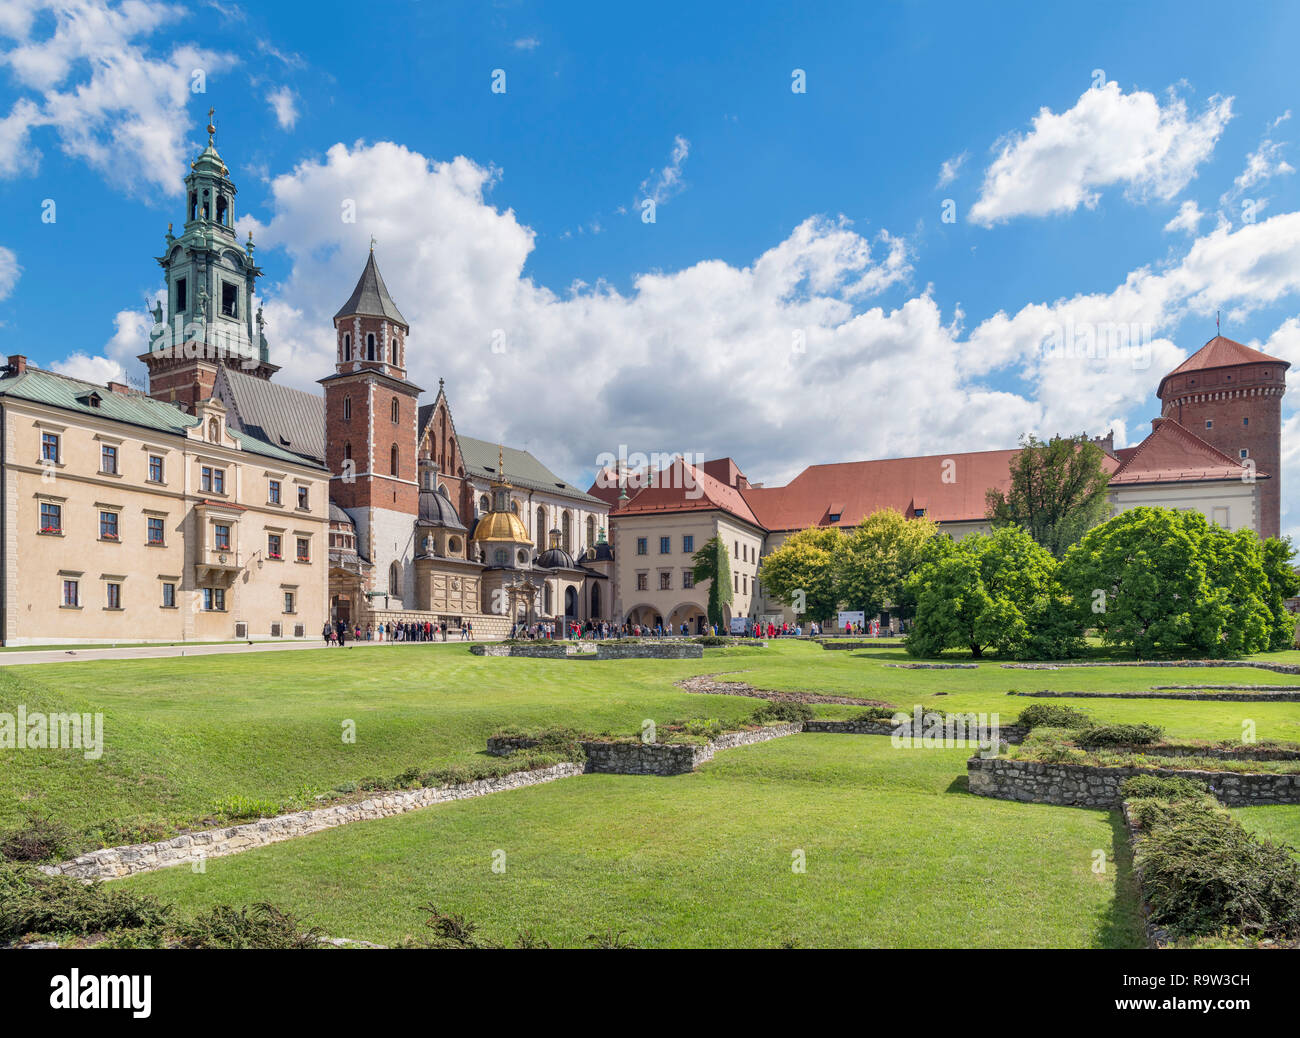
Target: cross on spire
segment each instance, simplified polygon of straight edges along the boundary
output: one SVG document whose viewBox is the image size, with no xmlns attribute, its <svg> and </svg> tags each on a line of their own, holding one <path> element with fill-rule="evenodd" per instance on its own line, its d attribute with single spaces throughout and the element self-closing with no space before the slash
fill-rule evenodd
<svg viewBox="0 0 1300 1038">
<path fill-rule="evenodd" d="M 214 115 L 215 111 L 215 107 L 210 107 L 208 112 L 209 120 L 206 128 L 209 135 L 209 144 L 212 145 L 215 132 Z"/>
<path fill-rule="evenodd" d="M 370 252 L 373 253 L 377 240 L 373 234 L 370 237 Z"/>
</svg>

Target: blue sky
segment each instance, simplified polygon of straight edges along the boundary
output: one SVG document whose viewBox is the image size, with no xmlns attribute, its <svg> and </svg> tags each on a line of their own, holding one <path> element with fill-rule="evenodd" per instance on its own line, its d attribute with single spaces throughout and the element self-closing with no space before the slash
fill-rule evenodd
<svg viewBox="0 0 1300 1038">
<path fill-rule="evenodd" d="M 1153 413 L 1158 376 L 1214 334 L 1214 310 L 1224 310 L 1224 333 L 1300 362 L 1300 183 L 1295 174 L 1297 5 L 1111 4 L 454 4 L 37 3 L 12 0 L 0 14 L 0 326 L 6 352 L 101 380 L 120 369 L 139 378 L 145 303 L 162 284 L 155 257 L 168 221 L 181 222 L 180 179 L 215 105 L 219 147 L 240 188 L 237 210 L 258 241 L 273 358 L 304 388 L 330 370 L 333 310 L 350 292 L 373 233 L 383 275 L 412 325 L 413 376 L 429 387 L 445 376 L 460 430 L 529 447 L 570 478 L 583 479 L 601 450 L 659 449 L 735 455 L 753 479 L 782 480 L 809 462 L 1012 446 L 1022 432 L 1105 431 L 1133 443 Z M 1043 355 L 1043 338 L 1067 321 L 1142 327 L 1141 350 L 1107 358 Z M 342 199 L 360 200 L 357 225 L 340 224 Z M 657 199 L 653 224 L 641 219 L 646 197 Z M 503 354 L 488 347 L 498 329 L 510 344 Z M 55 223 L 41 221 L 45 199 L 57 203 Z M 807 92 L 792 92 L 794 70 L 803 70 Z"/>
</svg>

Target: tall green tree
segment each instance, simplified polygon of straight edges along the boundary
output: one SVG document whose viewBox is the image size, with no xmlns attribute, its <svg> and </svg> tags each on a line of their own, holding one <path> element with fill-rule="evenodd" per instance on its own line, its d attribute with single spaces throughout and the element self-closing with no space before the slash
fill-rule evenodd
<svg viewBox="0 0 1300 1038">
<path fill-rule="evenodd" d="M 833 616 L 840 602 L 838 587 L 844 535 L 837 527 L 814 527 L 795 533 L 762 560 L 759 575 L 766 593 L 792 608 L 800 616 L 824 622 Z"/>
<path fill-rule="evenodd" d="M 1103 467 L 1104 452 L 1085 436 L 1055 437 L 1045 443 L 1030 434 L 1021 439 L 1021 449 L 1011 463 L 1009 490 L 990 489 L 986 494 L 986 513 L 995 528 L 1011 525 L 1020 526 L 1058 559 L 1091 528 L 1105 519 L 1107 508 L 1106 495 L 1109 475 Z"/>
<path fill-rule="evenodd" d="M 714 536 L 692 555 L 694 581 L 697 585 L 707 581 L 709 585 L 706 610 L 709 621 L 721 629 L 724 624 L 723 606 L 733 602 L 733 590 L 728 551 L 724 542 L 720 536 Z"/>
<path fill-rule="evenodd" d="M 1265 567 L 1277 565 L 1276 554 L 1283 549 L 1267 549 L 1252 530 L 1228 531 L 1209 522 L 1201 513 L 1143 506 L 1128 510 L 1089 531 L 1065 556 L 1060 577 L 1082 622 L 1096 629 L 1107 644 L 1128 646 L 1139 656 L 1166 654 L 1213 656 L 1259 652 L 1271 646 L 1278 622 L 1269 601 L 1287 584 L 1283 581 L 1276 590 Z"/>
<path fill-rule="evenodd" d="M 915 598 L 907 589 L 907 579 L 921 562 L 927 545 L 938 532 L 937 524 L 926 518 L 908 519 L 894 509 L 881 509 L 866 517 L 842 539 L 839 572 L 838 597 L 850 609 L 862 609 L 869 618 L 890 606 L 899 616 L 910 618 L 915 612 Z"/>
<path fill-rule="evenodd" d="M 957 542 L 938 537 L 909 582 L 917 601 L 916 617 L 906 642 L 906 650 L 913 656 L 936 656 L 948 648 L 967 649 L 975 659 L 990 651 L 1012 658 L 1056 659 L 1078 654 L 1081 647 L 1081 629 L 1071 615 L 1056 578 L 1058 563 L 1020 527 L 1005 527 L 988 536 L 974 533 Z"/>
<path fill-rule="evenodd" d="M 1298 617 L 1285 609 L 1285 600 L 1300 595 L 1300 578 L 1293 564 L 1294 548 L 1289 538 L 1270 538 L 1263 541 L 1261 548 L 1263 557 L 1262 564 L 1269 586 L 1266 600 L 1272 617 L 1269 633 L 1269 651 L 1279 651 L 1293 647 Z"/>
</svg>

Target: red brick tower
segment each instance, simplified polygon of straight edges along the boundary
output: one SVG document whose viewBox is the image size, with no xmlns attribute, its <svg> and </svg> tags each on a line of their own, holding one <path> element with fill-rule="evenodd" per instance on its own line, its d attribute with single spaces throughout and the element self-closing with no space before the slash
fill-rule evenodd
<svg viewBox="0 0 1300 1038">
<path fill-rule="evenodd" d="M 1285 389 L 1285 374 L 1289 363 L 1218 335 L 1161 380 L 1157 393 L 1162 403 L 1162 417 L 1170 417 L 1233 459 L 1253 461 L 1260 481 L 1258 532 L 1263 537 L 1277 537 L 1280 532 L 1281 472 L 1281 404 Z"/>
<path fill-rule="evenodd" d="M 318 381 L 325 387 L 326 463 L 332 474 L 330 500 L 346 511 L 357 525 L 358 550 L 371 561 L 377 591 L 388 595 L 393 608 L 401 607 L 404 599 L 414 600 L 412 525 L 418 513 L 417 404 L 421 389 L 406 378 L 407 324 L 393 302 L 377 268 L 373 248 L 351 298 L 336 313 L 336 373 Z"/>
</svg>

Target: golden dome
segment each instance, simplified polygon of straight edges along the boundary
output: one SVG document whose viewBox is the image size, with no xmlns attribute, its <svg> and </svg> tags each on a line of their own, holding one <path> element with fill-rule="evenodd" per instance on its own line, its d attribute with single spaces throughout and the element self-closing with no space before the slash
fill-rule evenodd
<svg viewBox="0 0 1300 1038">
<path fill-rule="evenodd" d="M 505 542 L 519 544 L 532 544 L 526 528 L 519 516 L 512 511 L 493 511 L 482 516 L 474 529 L 473 542 Z"/>
</svg>

